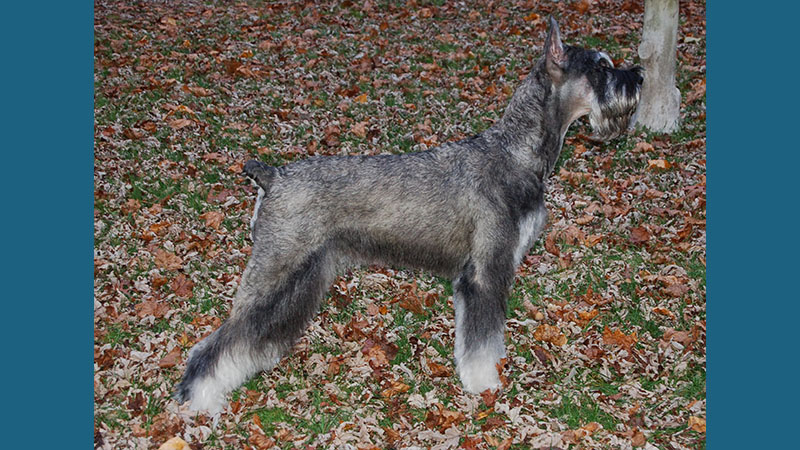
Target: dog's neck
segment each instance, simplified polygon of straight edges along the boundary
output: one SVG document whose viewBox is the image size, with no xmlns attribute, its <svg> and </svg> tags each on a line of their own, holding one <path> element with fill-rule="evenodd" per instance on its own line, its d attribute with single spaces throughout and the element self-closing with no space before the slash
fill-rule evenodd
<svg viewBox="0 0 800 450">
<path fill-rule="evenodd" d="M 502 118 L 484 133 L 487 138 L 492 140 L 499 147 L 512 154 L 521 166 L 526 168 L 543 181 L 550 175 L 560 154 L 565 134 L 570 124 L 583 114 L 576 114 L 568 109 L 558 97 L 555 87 L 544 67 L 543 59 L 537 63 L 532 71 L 514 93 Z"/>
</svg>

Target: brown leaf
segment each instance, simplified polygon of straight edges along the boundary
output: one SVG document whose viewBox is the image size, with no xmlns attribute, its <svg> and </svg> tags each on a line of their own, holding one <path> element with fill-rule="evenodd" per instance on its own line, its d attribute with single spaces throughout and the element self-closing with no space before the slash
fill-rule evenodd
<svg viewBox="0 0 800 450">
<path fill-rule="evenodd" d="M 591 5 L 591 3 L 587 0 L 582 0 L 578 2 L 573 4 L 573 8 L 580 14 L 585 14 L 589 9 Z"/>
<path fill-rule="evenodd" d="M 141 206 L 139 201 L 136 199 L 128 199 L 122 207 L 122 212 L 127 214 L 129 213 L 133 213 L 139 210 Z"/>
<path fill-rule="evenodd" d="M 592 234 L 594 235 L 588 235 L 583 244 L 590 248 L 596 245 L 602 241 L 604 237 L 603 235 L 596 235 Z"/>
<path fill-rule="evenodd" d="M 154 259 L 156 266 L 163 269 L 172 270 L 176 270 L 181 268 L 183 262 L 181 258 L 173 253 L 164 250 L 159 248 L 155 250 L 154 255 Z"/>
<path fill-rule="evenodd" d="M 350 129 L 351 133 L 361 138 L 365 138 L 367 134 L 367 131 L 366 126 L 368 122 L 366 121 L 361 121 L 363 122 L 358 122 L 353 124 Z"/>
<path fill-rule="evenodd" d="M 194 283 L 183 274 L 179 274 L 178 276 L 174 278 L 170 283 L 170 287 L 173 292 L 179 297 L 184 298 L 191 298 L 193 294 Z"/>
<path fill-rule="evenodd" d="M 490 388 L 480 393 L 480 395 L 484 403 L 488 408 L 492 408 L 496 401 L 499 391 L 492 391 Z"/>
<path fill-rule="evenodd" d="M 178 119 L 172 120 L 168 122 L 168 125 L 175 130 L 178 130 L 184 128 L 193 124 L 193 120 L 189 119 L 182 118 Z"/>
<path fill-rule="evenodd" d="M 181 360 L 181 348 L 177 346 L 159 361 L 158 366 L 161 368 L 168 368 L 176 366 Z"/>
<path fill-rule="evenodd" d="M 429 360 L 428 362 L 428 366 L 431 371 L 431 377 L 449 377 L 452 373 L 450 369 L 446 366 Z"/>
<path fill-rule="evenodd" d="M 694 341 L 694 338 L 690 332 L 686 331 L 678 331 L 672 328 L 669 328 L 665 330 L 664 334 L 661 339 L 661 340 L 665 342 L 674 341 L 686 346 L 690 344 Z"/>
<path fill-rule="evenodd" d="M 167 441 L 162 444 L 157 450 L 191 450 L 191 447 L 184 440 L 179 437 L 173 437 Z"/>
<path fill-rule="evenodd" d="M 513 436 L 505 439 L 496 447 L 496 450 L 507 450 L 510 448 L 513 441 Z"/>
<path fill-rule="evenodd" d="M 469 437 L 465 437 L 464 440 L 459 448 L 461 448 L 467 450 L 477 450 L 479 445 L 481 441 L 477 438 Z"/>
<path fill-rule="evenodd" d="M 366 93 L 361 93 L 363 94 L 359 95 L 352 100 L 358 103 L 362 103 L 362 104 L 367 102 L 368 98 Z"/>
<path fill-rule="evenodd" d="M 534 355 L 537 357 L 542 364 L 552 360 L 553 358 L 552 354 L 548 351 L 539 345 L 535 345 L 533 348 Z"/>
<path fill-rule="evenodd" d="M 546 251 L 556 256 L 560 256 L 560 252 L 556 244 L 557 234 L 557 230 L 553 230 L 546 236 L 545 243 L 545 247 Z"/>
<path fill-rule="evenodd" d="M 579 325 L 579 326 L 584 327 L 595 317 L 600 313 L 597 309 L 593 309 L 589 311 L 577 311 L 577 316 L 571 320 Z"/>
<path fill-rule="evenodd" d="M 423 18 L 429 18 L 433 16 L 433 11 L 429 8 L 423 8 L 418 11 L 418 17 Z"/>
<path fill-rule="evenodd" d="M 276 445 L 275 441 L 271 439 L 266 437 L 260 430 L 256 430 L 251 432 L 248 442 L 252 445 L 258 450 L 266 450 L 271 448 Z"/>
<path fill-rule="evenodd" d="M 630 347 L 638 341 L 638 337 L 636 332 L 632 332 L 629 336 L 619 330 L 612 330 L 605 326 L 602 337 L 605 344 L 610 345 L 615 345 L 624 348 L 625 350 L 630 351 Z"/>
<path fill-rule="evenodd" d="M 654 309 L 653 307 L 653 312 L 659 314 L 669 317 L 669 318 L 674 319 L 675 315 L 669 310 L 665 308 L 661 307 L 655 307 Z"/>
<path fill-rule="evenodd" d="M 205 162 L 214 161 L 223 164 L 227 163 L 228 158 L 224 155 L 220 153 L 216 152 L 210 152 L 203 155 L 202 158 Z"/>
<path fill-rule="evenodd" d="M 644 435 L 641 431 L 636 430 L 632 438 L 632 445 L 635 447 L 643 447 L 646 443 L 646 439 Z"/>
<path fill-rule="evenodd" d="M 563 335 L 558 327 L 545 324 L 541 324 L 534 332 L 533 337 L 537 340 L 551 343 L 558 346 L 566 345 L 567 339 L 564 334 Z"/>
<path fill-rule="evenodd" d="M 387 367 L 390 363 L 384 350 L 378 345 L 374 345 L 368 349 L 366 353 L 366 357 L 369 364 L 374 370 L 380 367 Z"/>
<path fill-rule="evenodd" d="M 670 168 L 671 164 L 667 160 L 661 159 L 654 159 L 652 160 L 648 160 L 648 168 L 652 170 L 666 170 Z"/>
<path fill-rule="evenodd" d="M 221 224 L 224 218 L 224 214 L 220 212 L 216 211 L 210 211 L 198 216 L 205 221 L 205 225 L 214 229 L 217 230 Z"/>
<path fill-rule="evenodd" d="M 213 95 L 213 91 L 199 86 L 192 87 L 184 86 L 184 91 L 189 92 L 194 95 L 200 97 L 207 97 Z"/>
<path fill-rule="evenodd" d="M 683 284 L 677 283 L 673 283 L 675 284 L 670 284 L 661 290 L 664 293 L 670 296 L 678 298 L 683 296 L 689 291 L 689 287 Z"/>
<path fill-rule="evenodd" d="M 686 103 L 687 105 L 692 103 L 698 99 L 704 96 L 706 92 L 706 82 L 705 78 L 692 83 L 692 87 L 691 91 L 687 94 L 686 99 Z"/>
<path fill-rule="evenodd" d="M 403 393 L 409 390 L 410 386 L 403 383 L 399 381 L 393 381 L 388 388 L 383 390 L 380 394 L 385 398 L 390 398 L 399 393 Z"/>
<path fill-rule="evenodd" d="M 631 234 L 630 239 L 632 243 L 637 244 L 641 244 L 645 243 L 649 240 L 651 236 L 649 232 L 646 228 L 642 227 L 635 227 L 630 230 Z"/>
<path fill-rule="evenodd" d="M 438 429 L 443 432 L 445 430 L 466 420 L 466 418 L 462 412 L 444 409 L 443 405 L 437 403 L 434 405 L 435 409 L 430 410 L 426 416 L 425 421 L 426 426 L 431 429 Z"/>
<path fill-rule="evenodd" d="M 605 353 L 602 349 L 596 346 L 591 346 L 586 348 L 581 352 L 584 354 L 588 357 L 592 359 L 600 359 Z"/>
<path fill-rule="evenodd" d="M 635 146 L 631 152 L 638 153 L 650 152 L 655 151 L 655 150 L 654 146 L 648 142 L 640 141 Z"/>
<path fill-rule="evenodd" d="M 156 318 L 160 318 L 164 316 L 170 309 L 168 305 L 164 303 L 155 301 L 145 301 L 134 306 L 137 317 L 142 318 L 149 316 L 152 316 Z"/>
<path fill-rule="evenodd" d="M 149 434 L 152 440 L 157 442 L 163 439 L 167 436 L 174 436 L 180 432 L 182 427 L 182 422 L 180 418 L 166 411 L 164 411 L 156 416 L 153 420 L 153 422 L 150 427 Z"/>
<path fill-rule="evenodd" d="M 495 428 L 501 427 L 505 427 L 505 422 L 502 418 L 497 416 L 487 418 L 485 423 L 481 427 L 481 431 L 485 432 Z"/>
<path fill-rule="evenodd" d="M 170 222 L 163 221 L 165 222 L 161 222 L 154 224 L 150 225 L 149 230 L 158 236 L 162 236 L 166 235 L 169 230 Z"/>
<path fill-rule="evenodd" d="M 688 422 L 688 426 L 693 430 L 700 433 L 706 433 L 706 420 L 700 417 L 690 416 Z"/>
</svg>

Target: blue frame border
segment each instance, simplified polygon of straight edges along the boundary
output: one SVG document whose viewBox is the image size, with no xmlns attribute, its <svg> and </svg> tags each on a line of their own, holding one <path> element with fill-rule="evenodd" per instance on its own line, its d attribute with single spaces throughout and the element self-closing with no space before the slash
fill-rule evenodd
<svg viewBox="0 0 800 450">
<path fill-rule="evenodd" d="M 3 218 L 0 222 L 5 249 L 2 337 L 7 355 L 3 364 L 4 408 L 7 416 L 3 440 L 5 448 L 29 448 L 43 442 L 62 448 L 93 448 L 93 57 L 93 2 L 76 2 L 12 2 L 4 6 L 0 27 L 3 55 L 2 86 L 3 90 L 2 157 Z"/>
<path fill-rule="evenodd" d="M 796 286 L 799 248 L 797 235 L 798 173 L 800 162 L 795 126 L 798 95 L 793 66 L 797 41 L 797 4 L 780 2 L 743 3 L 709 0 L 707 4 L 707 239 L 707 448 L 715 450 L 762 448 L 790 448 L 797 421 L 797 372 L 791 367 L 797 358 L 798 296 Z"/>
</svg>

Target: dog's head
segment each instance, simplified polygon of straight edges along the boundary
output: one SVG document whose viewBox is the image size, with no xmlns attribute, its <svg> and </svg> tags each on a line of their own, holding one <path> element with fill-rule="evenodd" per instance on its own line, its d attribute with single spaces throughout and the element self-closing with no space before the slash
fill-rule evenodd
<svg viewBox="0 0 800 450">
<path fill-rule="evenodd" d="M 562 44 L 558 23 L 551 17 L 545 45 L 544 66 L 546 73 L 551 79 L 561 104 L 565 106 L 565 113 L 569 115 L 567 123 L 587 114 L 596 139 L 604 141 L 617 137 L 628 130 L 638 103 L 643 77 L 643 70 L 640 66 L 624 69 L 615 68 L 612 59 L 604 52 Z"/>
</svg>

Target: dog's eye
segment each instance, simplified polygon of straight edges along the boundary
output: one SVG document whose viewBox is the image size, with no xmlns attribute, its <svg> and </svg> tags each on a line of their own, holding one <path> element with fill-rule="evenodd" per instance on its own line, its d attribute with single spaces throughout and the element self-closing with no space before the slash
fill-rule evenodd
<svg viewBox="0 0 800 450">
<path fill-rule="evenodd" d="M 600 58 L 598 62 L 599 66 L 605 68 L 609 68 L 611 67 L 608 61 L 604 58 Z"/>
</svg>

